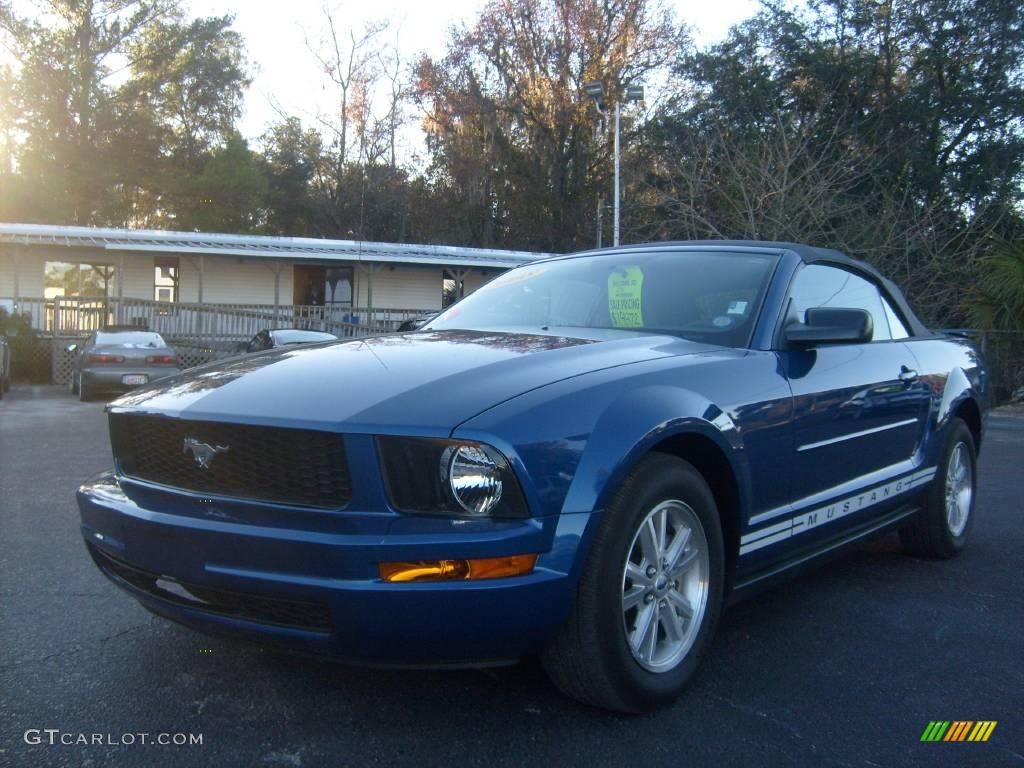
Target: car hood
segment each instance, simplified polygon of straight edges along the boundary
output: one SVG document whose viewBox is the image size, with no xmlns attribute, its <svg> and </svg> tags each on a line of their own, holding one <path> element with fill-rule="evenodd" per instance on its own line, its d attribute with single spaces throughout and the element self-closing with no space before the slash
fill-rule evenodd
<svg viewBox="0 0 1024 768">
<path fill-rule="evenodd" d="M 587 338 L 536 334 L 449 330 L 397 334 L 343 342 L 286 348 L 196 368 L 124 396 L 112 404 L 111 410 L 154 413 L 189 419 L 231 421 L 350 431 L 436 435 L 503 401 L 546 384 L 601 369 L 653 359 L 716 349 L 675 337 L 614 332 Z"/>
</svg>

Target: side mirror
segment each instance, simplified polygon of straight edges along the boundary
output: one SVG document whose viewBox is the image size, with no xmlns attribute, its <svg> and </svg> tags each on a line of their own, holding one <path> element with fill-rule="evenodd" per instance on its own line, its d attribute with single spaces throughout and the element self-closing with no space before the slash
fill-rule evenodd
<svg viewBox="0 0 1024 768">
<path fill-rule="evenodd" d="M 870 342 L 873 335 L 873 321 L 871 315 L 863 309 L 819 307 L 806 310 L 804 323 L 795 322 L 786 326 L 784 333 L 786 342 L 797 347 L 809 347 L 830 344 L 853 344 Z"/>
<path fill-rule="evenodd" d="M 72 353 L 76 352 L 78 349 L 78 344 L 72 344 L 67 347 L 67 352 Z"/>
</svg>

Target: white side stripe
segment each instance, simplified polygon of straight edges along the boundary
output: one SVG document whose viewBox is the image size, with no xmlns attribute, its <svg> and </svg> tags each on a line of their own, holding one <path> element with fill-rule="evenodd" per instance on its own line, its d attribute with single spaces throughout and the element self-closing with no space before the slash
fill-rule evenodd
<svg viewBox="0 0 1024 768">
<path fill-rule="evenodd" d="M 799 446 L 796 451 L 803 452 L 817 448 L 835 444 L 853 439 L 918 423 L 919 419 L 911 418 L 897 422 L 844 435 L 820 441 Z"/>
<path fill-rule="evenodd" d="M 929 482 L 936 474 L 936 468 L 932 467 L 889 482 L 797 515 L 785 521 L 748 533 L 741 538 L 740 555 L 749 553 L 870 507 L 925 484 Z"/>
</svg>

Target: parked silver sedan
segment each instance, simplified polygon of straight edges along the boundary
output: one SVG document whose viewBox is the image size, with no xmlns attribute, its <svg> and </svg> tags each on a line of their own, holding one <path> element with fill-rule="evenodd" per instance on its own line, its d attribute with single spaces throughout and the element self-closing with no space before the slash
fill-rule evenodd
<svg viewBox="0 0 1024 768">
<path fill-rule="evenodd" d="M 180 363 L 175 352 L 158 333 L 136 328 L 108 327 L 92 334 L 84 343 L 71 345 L 67 350 L 76 353 L 70 383 L 71 393 L 79 395 L 80 400 L 87 401 L 100 394 L 120 393 L 178 372 Z"/>
</svg>

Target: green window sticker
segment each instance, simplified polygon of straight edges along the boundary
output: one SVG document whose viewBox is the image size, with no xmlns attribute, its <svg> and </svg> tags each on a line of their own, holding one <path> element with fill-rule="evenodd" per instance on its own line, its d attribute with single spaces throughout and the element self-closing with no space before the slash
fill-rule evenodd
<svg viewBox="0 0 1024 768">
<path fill-rule="evenodd" d="M 644 275 L 640 267 L 636 266 L 631 266 L 624 268 L 617 269 L 608 276 L 608 291 L 609 311 L 614 328 L 643 328 L 643 321 L 641 300 Z"/>
</svg>

